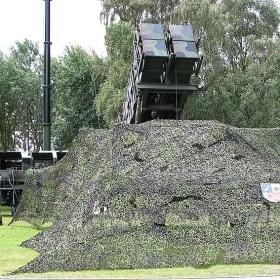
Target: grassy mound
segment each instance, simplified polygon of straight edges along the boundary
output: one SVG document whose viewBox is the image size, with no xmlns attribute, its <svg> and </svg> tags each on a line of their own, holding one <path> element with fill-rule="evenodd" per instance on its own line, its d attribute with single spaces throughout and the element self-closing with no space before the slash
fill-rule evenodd
<svg viewBox="0 0 280 280">
<path fill-rule="evenodd" d="M 41 254 L 19 271 L 23 272 L 42 272 L 50 270 L 62 270 L 114 268 L 155 268 L 189 266 L 202 266 L 220 263 L 278 263 L 280 259 L 280 233 L 279 229 L 280 207 L 264 200 L 260 190 L 260 182 L 280 182 L 280 129 L 238 129 L 215 122 L 207 121 L 153 121 L 139 125 L 117 126 L 110 130 L 82 130 L 76 140 L 70 153 L 56 165 L 29 175 L 28 182 L 18 213 L 17 219 L 23 219 L 39 226 L 48 220 L 54 222 L 53 226 L 25 243 L 24 246 L 35 249 Z"/>
</svg>

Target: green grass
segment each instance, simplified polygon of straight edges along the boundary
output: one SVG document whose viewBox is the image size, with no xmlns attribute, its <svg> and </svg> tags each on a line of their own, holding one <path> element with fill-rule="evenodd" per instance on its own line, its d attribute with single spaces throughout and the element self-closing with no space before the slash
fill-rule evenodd
<svg viewBox="0 0 280 280">
<path fill-rule="evenodd" d="M 199 269 L 187 267 L 185 268 L 156 269 L 134 270 L 116 270 L 88 271 L 66 272 L 51 272 L 40 274 L 32 274 L 20 275 L 17 277 L 34 278 L 40 276 L 40 278 L 75 278 L 73 279 L 82 278 L 118 278 L 122 279 L 127 278 L 138 278 L 136 279 L 145 278 L 169 278 L 196 278 L 230 276 L 239 276 L 276 275 L 280 274 L 280 268 L 276 265 L 218 265 L 209 268 L 205 268 Z"/>
<path fill-rule="evenodd" d="M 33 278 L 37 277 L 44 278 L 121 278 L 143 278 L 164 277 L 168 278 L 185 277 L 209 277 L 232 276 L 246 276 L 269 275 L 280 275 L 280 265 L 259 264 L 261 265 L 220 265 L 204 268 L 194 268 L 190 267 L 182 268 L 136 270 L 112 270 L 90 271 L 62 272 L 51 272 L 39 274 L 25 274 L 17 275 L 16 277 Z M 2 213 L 4 216 L 4 226 L 0 227 L 0 276 L 10 273 L 27 263 L 37 256 L 36 252 L 32 250 L 19 247 L 19 244 L 40 232 L 29 224 L 24 222 L 17 222 L 10 226 L 7 225 L 11 219 L 8 208 L 3 208 Z"/>
<path fill-rule="evenodd" d="M 0 227 L 0 276 L 13 271 L 30 261 L 38 254 L 32 250 L 19 247 L 21 242 L 37 234 L 39 231 L 30 226 L 28 223 L 22 222 L 18 222 L 14 225 L 10 226 L 7 226 L 11 219 L 10 214 L 10 210 L 6 207 L 2 207 L 3 221 L 4 225 Z"/>
</svg>

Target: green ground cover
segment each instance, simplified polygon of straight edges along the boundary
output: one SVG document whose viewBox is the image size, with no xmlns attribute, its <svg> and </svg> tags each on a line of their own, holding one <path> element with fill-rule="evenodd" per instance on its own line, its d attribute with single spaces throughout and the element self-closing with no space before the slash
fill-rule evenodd
<svg viewBox="0 0 280 280">
<path fill-rule="evenodd" d="M 218 265 L 202 268 L 193 268 L 189 267 L 183 268 L 158 269 L 120 270 L 81 271 L 73 272 L 51 272 L 39 274 L 25 274 L 17 275 L 16 277 L 25 277 L 61 278 L 123 278 L 168 277 L 208 277 L 231 276 L 240 276 L 273 275 L 280 274 L 280 265 L 275 265 L 262 264 L 258 265 Z M 0 276 L 8 274 L 30 261 L 37 256 L 36 252 L 30 249 L 22 248 L 19 246 L 23 241 L 28 239 L 40 232 L 41 231 L 24 222 L 17 222 L 9 227 L 8 224 L 12 218 L 9 215 L 9 209 L 3 207 L 2 211 L 4 218 L 4 226 L 0 227 Z"/>
<path fill-rule="evenodd" d="M 11 219 L 9 209 L 2 207 L 3 221 L 4 225 L 0 227 L 0 276 L 13 271 L 30 261 L 38 254 L 32 250 L 19 247 L 22 241 L 26 240 L 35 235 L 40 231 L 32 227 L 26 222 L 18 222 L 14 225 L 10 226 L 7 226 Z"/>
</svg>

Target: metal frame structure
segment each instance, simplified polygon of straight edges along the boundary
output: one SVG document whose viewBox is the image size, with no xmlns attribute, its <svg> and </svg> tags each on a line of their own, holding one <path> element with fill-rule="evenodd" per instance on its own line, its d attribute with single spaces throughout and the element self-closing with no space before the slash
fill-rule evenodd
<svg viewBox="0 0 280 280">
<path fill-rule="evenodd" d="M 43 152 L 33 153 L 31 157 L 22 157 L 21 152 L 0 152 L 0 204 L 3 202 L 8 202 L 11 206 L 11 212 L 13 216 L 16 211 L 18 205 L 23 191 L 24 191 L 25 181 L 24 175 L 26 170 L 46 167 L 54 164 L 65 156 L 68 153 L 66 152 L 56 152 L 57 156 L 57 161 L 53 156 L 53 152 Z"/>
<path fill-rule="evenodd" d="M 22 193 L 24 183 L 23 170 L 22 156 L 20 152 L 1 152 L 0 155 L 0 203 L 6 199 L 10 200 L 11 210 L 12 216 L 15 212 L 18 204 Z"/>
<path fill-rule="evenodd" d="M 160 24 L 154 24 L 140 23 L 136 32 L 134 43 L 134 57 L 130 75 L 126 101 L 123 107 L 123 113 L 119 115 L 118 122 L 125 123 L 139 123 L 154 119 L 186 119 L 186 114 L 184 107 L 187 99 L 193 92 L 202 90 L 196 85 L 191 85 L 191 79 L 192 75 L 198 75 L 202 63 L 203 57 L 199 57 L 199 41 L 196 41 L 191 25 L 172 25 L 165 27 Z"/>
<path fill-rule="evenodd" d="M 44 54 L 44 77 L 43 92 L 44 90 L 43 97 L 43 108 L 44 106 L 43 115 L 43 150 L 47 151 L 51 151 L 51 81 L 50 77 L 51 57 L 51 51 L 50 30 L 50 24 L 51 2 L 52 0 L 45 0 L 45 31 Z"/>
</svg>

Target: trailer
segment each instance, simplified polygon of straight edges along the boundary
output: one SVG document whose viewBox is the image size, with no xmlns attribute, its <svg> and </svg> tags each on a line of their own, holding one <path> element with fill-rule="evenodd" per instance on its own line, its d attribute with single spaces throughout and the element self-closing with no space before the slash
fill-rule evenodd
<svg viewBox="0 0 280 280">
<path fill-rule="evenodd" d="M 37 152 L 32 153 L 32 156 L 23 156 L 21 152 L 9 151 L 11 152 L 0 152 L 0 205 L 3 204 L 11 206 L 11 212 L 12 216 L 14 216 L 24 190 L 25 184 L 25 172 L 28 170 L 32 170 L 46 167 L 50 166 L 54 164 L 63 158 L 67 153 L 66 151 L 62 152 Z"/>
</svg>

